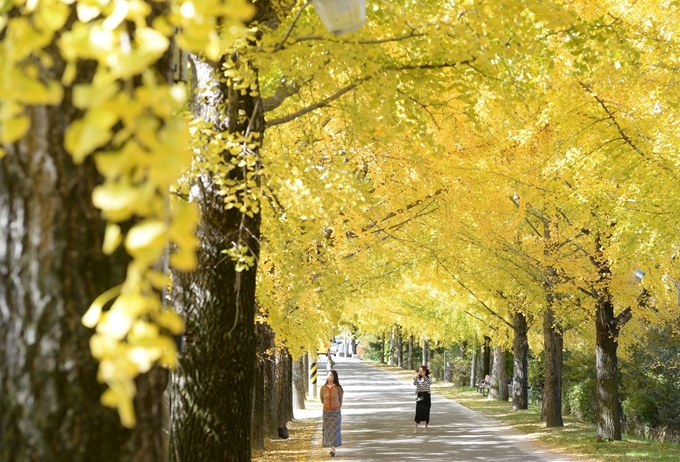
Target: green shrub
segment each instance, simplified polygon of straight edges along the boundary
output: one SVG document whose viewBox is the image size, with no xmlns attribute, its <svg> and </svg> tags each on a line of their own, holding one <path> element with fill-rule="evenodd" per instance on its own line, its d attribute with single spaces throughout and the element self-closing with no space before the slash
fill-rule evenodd
<svg viewBox="0 0 680 462">
<path fill-rule="evenodd" d="M 471 362 L 468 358 L 456 357 L 450 362 L 449 366 L 451 370 L 451 380 L 453 384 L 465 386 L 469 385 L 470 375 Z"/>
<path fill-rule="evenodd" d="M 630 419 L 654 427 L 659 424 L 659 413 L 655 397 L 655 393 L 650 393 L 650 390 L 647 389 L 643 390 L 638 390 L 629 395 L 622 403 L 623 410 L 626 416 Z"/>
<path fill-rule="evenodd" d="M 444 373 L 444 363 L 443 354 L 439 354 L 435 353 L 432 357 L 429 362 L 428 367 L 433 377 L 434 378 L 439 381 L 443 381 Z"/>
<path fill-rule="evenodd" d="M 591 379 L 580 382 L 572 382 L 565 390 L 563 397 L 563 412 L 573 415 L 582 420 L 594 422 L 595 418 L 595 410 L 594 406 L 595 400 L 596 381 Z"/>
</svg>

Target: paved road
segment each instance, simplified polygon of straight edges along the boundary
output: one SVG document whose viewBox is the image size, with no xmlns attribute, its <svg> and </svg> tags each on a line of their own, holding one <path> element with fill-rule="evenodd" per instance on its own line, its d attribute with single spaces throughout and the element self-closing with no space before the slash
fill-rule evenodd
<svg viewBox="0 0 680 462">
<path fill-rule="evenodd" d="M 428 434 L 422 434 L 422 423 L 417 434 L 412 434 L 415 409 L 414 386 L 381 369 L 347 358 L 338 358 L 335 366 L 345 393 L 342 415 L 343 446 L 338 449 L 336 457 L 332 460 L 327 449 L 321 449 L 320 417 L 317 431 L 312 443 L 312 451 L 308 460 L 377 461 L 523 461 L 551 461 L 570 462 L 578 460 L 547 451 L 529 444 L 524 436 L 501 424 L 448 399 L 433 394 L 430 425 Z M 326 370 L 325 358 L 321 356 L 318 366 L 319 387 L 325 382 Z M 321 412 L 318 406 L 314 406 L 304 414 L 319 416 Z"/>
</svg>

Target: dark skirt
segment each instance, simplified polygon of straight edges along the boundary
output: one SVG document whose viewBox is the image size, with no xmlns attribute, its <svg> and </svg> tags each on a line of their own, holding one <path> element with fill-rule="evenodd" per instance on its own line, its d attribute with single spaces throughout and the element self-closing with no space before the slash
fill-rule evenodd
<svg viewBox="0 0 680 462">
<path fill-rule="evenodd" d="M 417 394 L 424 398 L 420 401 L 416 402 L 415 422 L 419 423 L 423 421 L 429 424 L 430 416 L 431 402 L 431 398 L 430 393 L 426 392 L 422 392 Z"/>
<path fill-rule="evenodd" d="M 323 410 L 323 418 L 322 447 L 329 447 L 334 446 L 337 447 L 342 446 L 341 425 L 342 418 L 340 409 L 336 409 L 334 410 Z"/>
</svg>

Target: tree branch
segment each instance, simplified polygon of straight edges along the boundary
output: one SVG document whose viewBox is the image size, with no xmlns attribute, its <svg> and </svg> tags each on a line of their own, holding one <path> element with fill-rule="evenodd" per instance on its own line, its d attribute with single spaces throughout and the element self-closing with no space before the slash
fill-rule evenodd
<svg viewBox="0 0 680 462">
<path fill-rule="evenodd" d="M 412 38 L 424 36 L 424 33 L 418 33 L 414 28 L 409 34 L 393 37 L 389 37 L 378 39 L 351 41 L 350 43 L 361 45 L 371 45 L 395 42 L 406 40 Z M 339 41 L 337 40 L 329 40 L 329 37 L 322 35 L 310 35 L 308 36 L 303 36 L 295 38 L 289 45 L 293 45 L 309 41 Z M 288 33 L 283 41 L 275 47 L 275 52 L 287 47 L 285 43 L 289 35 Z"/>
<path fill-rule="evenodd" d="M 348 92 L 356 88 L 366 81 L 371 79 L 374 76 L 370 75 L 360 78 L 355 82 L 344 87 L 332 95 L 318 102 L 297 111 L 291 114 L 266 122 L 265 128 L 267 128 L 289 122 L 299 117 L 322 107 L 327 107 L 331 102 L 336 100 Z M 427 70 L 442 69 L 456 67 L 462 64 L 469 64 L 472 60 L 460 61 L 462 62 L 431 64 L 395 66 L 386 66 L 382 71 L 397 71 L 420 70 Z"/>
<path fill-rule="evenodd" d="M 310 1 L 307 1 L 298 12 L 286 33 L 281 42 L 274 47 L 274 51 L 278 51 L 284 48 L 286 43 L 298 21 L 302 13 L 310 3 Z"/>
<path fill-rule="evenodd" d="M 272 95 L 262 99 L 263 109 L 265 113 L 273 110 L 280 106 L 287 98 L 298 93 L 302 86 L 296 83 L 288 83 L 283 79 Z M 307 84 L 311 79 L 306 82 Z"/>
<path fill-rule="evenodd" d="M 364 81 L 369 79 L 371 77 L 366 77 L 357 81 L 342 88 L 332 95 L 318 102 L 297 111 L 291 114 L 265 122 L 265 128 L 269 128 L 273 126 L 289 122 L 299 117 L 322 107 L 325 107 L 345 94 L 359 86 Z"/>
<path fill-rule="evenodd" d="M 616 128 L 618 132 L 624 141 L 636 152 L 643 157 L 648 157 L 637 146 L 625 132 L 614 115 L 610 108 L 605 104 L 604 100 L 594 93 L 588 85 L 580 81 L 580 85 L 595 99 L 605 112 Z"/>
<path fill-rule="evenodd" d="M 616 325 L 618 329 L 621 329 L 632 317 L 632 310 L 630 306 L 629 306 L 620 313 L 619 314 L 615 319 Z"/>
<path fill-rule="evenodd" d="M 424 200 L 433 198 L 448 190 L 445 188 L 441 188 L 433 193 L 426 195 L 423 199 L 419 199 L 414 202 L 407 205 L 405 209 L 398 209 L 397 212 L 391 212 L 378 222 L 374 221 L 370 222 L 369 224 L 362 228 L 361 232 L 365 232 L 378 225 L 378 224 L 390 219 L 413 208 L 418 206 L 424 202 Z"/>
<path fill-rule="evenodd" d="M 493 310 L 482 300 L 477 296 L 475 292 L 470 289 L 456 276 L 445 266 L 439 258 L 435 254 L 435 258 L 440 266 L 457 282 L 470 294 L 492 315 L 508 326 L 510 329 L 514 330 L 514 327 L 503 317 Z"/>
</svg>

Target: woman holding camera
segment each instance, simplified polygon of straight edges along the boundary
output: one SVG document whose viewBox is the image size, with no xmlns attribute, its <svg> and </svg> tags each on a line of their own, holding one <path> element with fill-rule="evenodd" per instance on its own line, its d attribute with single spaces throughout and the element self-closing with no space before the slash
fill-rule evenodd
<svg viewBox="0 0 680 462">
<path fill-rule="evenodd" d="M 417 371 L 417 375 L 413 378 L 413 383 L 416 387 L 416 401 L 415 426 L 412 434 L 416 434 L 418 426 L 421 421 L 425 421 L 425 427 L 422 433 L 427 433 L 430 417 L 431 401 L 430 392 L 430 388 L 432 381 L 430 377 L 429 378 L 430 373 L 426 365 L 421 365 Z"/>
</svg>

